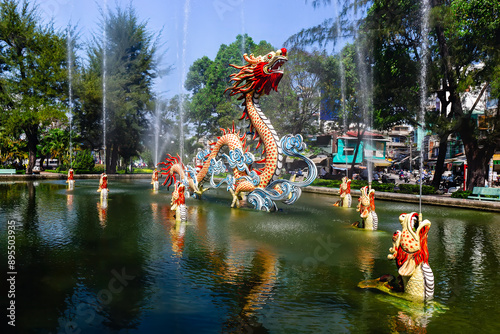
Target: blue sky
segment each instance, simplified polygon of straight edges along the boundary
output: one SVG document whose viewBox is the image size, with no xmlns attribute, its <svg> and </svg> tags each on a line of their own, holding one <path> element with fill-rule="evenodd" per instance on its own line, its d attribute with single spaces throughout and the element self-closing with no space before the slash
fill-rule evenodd
<svg viewBox="0 0 500 334">
<path fill-rule="evenodd" d="M 304 28 L 312 27 L 336 15 L 335 0 L 331 6 L 314 9 L 310 3 L 303 0 L 270 0 L 264 1 L 256 0 L 136 0 L 131 2 L 141 20 L 146 21 L 151 32 L 163 31 L 161 37 L 165 53 L 162 63 L 174 65 L 174 69 L 168 77 L 158 80 L 155 89 L 166 97 L 170 97 L 183 91 L 181 83 L 190 66 L 195 60 L 204 56 L 214 59 L 221 44 L 231 44 L 238 34 L 247 33 L 257 43 L 261 40 L 266 40 L 277 48 L 281 48 L 288 37 Z M 101 33 L 99 23 L 100 13 L 98 9 L 106 4 L 112 9 L 118 4 L 124 7 L 128 6 L 130 0 L 38 0 L 40 13 L 45 20 L 53 19 L 56 28 L 65 28 L 69 22 L 77 23 L 84 42 L 89 40 L 92 33 Z"/>
</svg>

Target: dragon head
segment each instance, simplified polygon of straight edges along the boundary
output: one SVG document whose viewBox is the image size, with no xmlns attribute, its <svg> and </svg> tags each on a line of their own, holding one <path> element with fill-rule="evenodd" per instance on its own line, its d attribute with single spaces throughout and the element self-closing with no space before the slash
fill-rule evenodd
<svg viewBox="0 0 500 334">
<path fill-rule="evenodd" d="M 393 247 L 388 250 L 392 253 L 388 255 L 388 259 L 395 259 L 398 269 L 400 275 L 405 276 L 410 276 L 418 265 L 422 263 L 428 263 L 429 255 L 427 243 L 428 233 L 431 224 L 429 220 L 420 221 L 418 213 L 414 212 L 408 214 L 404 213 L 400 215 L 399 219 L 402 226 L 402 231 L 395 231 L 393 238 Z"/>
<path fill-rule="evenodd" d="M 259 94 L 268 94 L 273 88 L 276 92 L 279 83 L 283 75 L 282 65 L 288 60 L 286 47 L 276 51 L 272 51 L 264 56 L 257 56 L 244 54 L 243 56 L 247 64 L 242 66 L 240 66 L 229 64 L 240 71 L 231 75 L 231 81 L 234 81 L 232 86 L 226 89 L 226 91 L 230 90 L 230 95 L 242 94 L 238 99 L 244 98 L 245 94 L 252 92 Z"/>
<path fill-rule="evenodd" d="M 366 218 L 370 212 L 375 211 L 375 200 L 374 202 L 375 191 L 367 186 L 360 188 L 361 194 L 361 195 L 358 200 L 358 204 L 357 211 L 361 213 L 360 214 L 361 218 Z"/>
<path fill-rule="evenodd" d="M 348 177 L 344 176 L 340 185 L 340 188 L 343 193 L 350 193 L 350 187 L 351 181 Z"/>
</svg>

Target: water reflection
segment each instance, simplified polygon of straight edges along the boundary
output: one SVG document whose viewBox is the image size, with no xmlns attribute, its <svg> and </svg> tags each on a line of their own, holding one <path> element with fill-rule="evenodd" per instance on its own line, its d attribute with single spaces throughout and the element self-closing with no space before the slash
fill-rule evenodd
<svg viewBox="0 0 500 334">
<path fill-rule="evenodd" d="M 427 325 L 430 319 L 425 316 L 421 317 L 417 317 L 409 315 L 403 311 L 398 311 L 397 315 L 393 316 L 389 320 L 391 331 L 393 333 L 423 333 L 421 334 L 427 333 Z"/>
<path fill-rule="evenodd" d="M 172 249 L 173 253 L 178 257 L 181 257 L 184 249 L 184 238 L 186 230 L 186 222 L 177 221 L 171 222 L 171 226 L 170 231 Z"/>
<path fill-rule="evenodd" d="M 73 206 L 74 198 L 73 194 L 68 194 L 67 196 L 67 200 L 66 204 L 69 212 L 73 211 Z"/>
<path fill-rule="evenodd" d="M 500 263 L 500 229 L 498 225 L 499 224 L 489 224 L 486 229 L 488 237 L 486 238 L 491 241 L 490 242 L 492 249 L 494 252 L 498 263 Z"/>
<path fill-rule="evenodd" d="M 465 223 L 460 221 L 455 221 L 447 218 L 441 226 L 441 242 L 444 247 L 445 251 L 444 255 L 446 256 L 449 263 L 454 264 L 460 258 L 460 254 L 463 250 L 464 245 L 465 227 Z"/>
<path fill-rule="evenodd" d="M 421 308 L 389 301 L 380 294 L 358 289 L 356 283 L 364 279 L 396 272 L 395 265 L 386 258 L 402 207 L 393 203 L 377 202 L 381 233 L 366 233 L 348 227 L 349 222 L 358 218 L 356 210 L 339 210 L 330 206 L 331 197 L 304 194 L 294 206 L 273 214 L 227 208 L 226 192 L 210 194 L 204 202 L 187 199 L 189 222 L 176 224 L 169 208 L 170 194 L 152 194 L 150 181 L 116 182 L 111 203 L 97 201 L 94 181 L 84 180 L 69 194 L 63 181 L 41 182 L 36 186 L 31 182 L 0 185 L 0 224 L 14 218 L 21 226 L 18 236 L 18 260 L 21 266 L 18 277 L 19 329 L 23 332 L 79 332 L 106 333 L 111 331 L 142 332 L 310 332 L 471 332 L 478 328 L 492 333 L 498 325 L 490 315 L 500 313 L 500 283 L 497 277 L 500 264 L 499 215 L 473 211 L 424 208 L 426 216 L 433 224 L 429 237 L 430 264 L 436 277 L 435 302 L 444 308 Z M 6 247 L 5 227 L 1 225 L 0 247 Z M 0 260 L 7 260 L 3 251 Z M 404 211 L 414 210 L 410 205 Z"/>
<path fill-rule="evenodd" d="M 272 297 L 277 281 L 277 257 L 275 253 L 268 249 L 259 249 L 254 252 L 251 264 L 244 269 L 245 274 L 240 276 L 237 281 L 233 283 L 235 278 L 234 274 L 239 267 L 243 266 L 243 262 L 236 262 L 229 260 L 225 262 L 228 275 L 224 275 L 225 283 L 236 284 L 238 292 L 238 296 L 235 307 L 223 325 L 226 330 L 231 331 L 240 331 L 245 330 L 251 332 L 257 331 L 261 332 L 265 332 L 265 328 L 258 318 L 258 311 L 261 310 Z"/>
<path fill-rule="evenodd" d="M 107 197 L 102 197 L 101 195 L 101 198 L 99 202 L 97 202 L 97 209 L 99 222 L 101 227 L 105 228 L 106 227 L 107 219 L 107 214 L 108 204 Z"/>
<path fill-rule="evenodd" d="M 379 242 L 379 232 L 373 233 L 364 233 L 367 231 L 361 230 L 360 231 L 363 235 L 361 236 L 365 239 L 363 242 L 363 246 L 356 249 L 356 253 L 357 263 L 360 270 L 363 274 L 363 279 L 369 279 L 373 277 L 375 264 L 375 259 L 380 257 L 379 251 L 380 247 Z"/>
</svg>

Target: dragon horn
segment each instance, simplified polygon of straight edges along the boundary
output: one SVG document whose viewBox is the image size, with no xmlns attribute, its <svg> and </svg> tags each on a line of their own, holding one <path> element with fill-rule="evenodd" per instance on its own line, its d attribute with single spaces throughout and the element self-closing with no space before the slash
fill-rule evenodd
<svg viewBox="0 0 500 334">
<path fill-rule="evenodd" d="M 252 64 L 256 64 L 260 61 L 252 54 L 251 53 L 249 57 L 246 53 L 243 56 L 243 57 L 248 63 Z"/>
</svg>

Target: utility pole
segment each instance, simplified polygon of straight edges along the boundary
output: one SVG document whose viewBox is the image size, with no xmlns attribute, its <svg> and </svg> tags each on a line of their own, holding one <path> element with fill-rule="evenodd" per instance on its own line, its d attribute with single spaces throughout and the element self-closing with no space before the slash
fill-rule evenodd
<svg viewBox="0 0 500 334">
<path fill-rule="evenodd" d="M 409 151 L 410 155 L 408 156 L 410 156 L 409 161 L 409 171 L 411 175 L 412 171 L 412 146 L 411 133 L 410 133 L 408 138 L 409 146 Z"/>
</svg>

